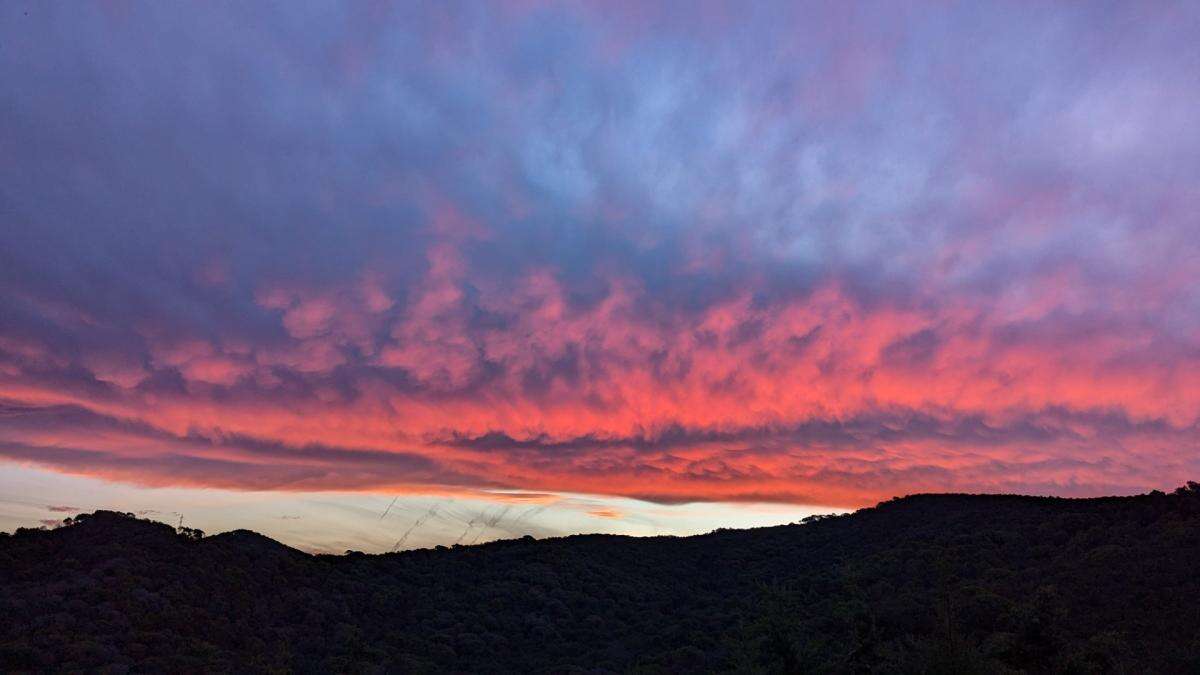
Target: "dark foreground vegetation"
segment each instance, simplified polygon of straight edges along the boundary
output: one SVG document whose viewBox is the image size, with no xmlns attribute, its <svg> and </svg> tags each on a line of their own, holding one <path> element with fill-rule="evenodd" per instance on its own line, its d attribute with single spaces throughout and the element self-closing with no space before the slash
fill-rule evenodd
<svg viewBox="0 0 1200 675">
<path fill-rule="evenodd" d="M 483 545 L 381 555 L 311 556 L 247 531 L 204 537 L 110 511 L 81 516 L 59 529 L 0 535 L 0 666 L 4 670 L 222 671 L 289 670 L 332 672 L 609 672 L 765 671 L 770 672 L 1200 672 L 1200 484 L 1170 494 L 1081 500 L 1002 496 L 928 495 L 894 500 L 854 514 L 795 525 L 681 538 L 638 539 L 586 535 L 537 542 L 529 538 Z"/>
</svg>

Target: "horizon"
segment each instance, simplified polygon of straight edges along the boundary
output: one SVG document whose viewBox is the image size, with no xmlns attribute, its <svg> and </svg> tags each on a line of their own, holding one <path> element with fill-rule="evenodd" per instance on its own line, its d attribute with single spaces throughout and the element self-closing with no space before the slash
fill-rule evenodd
<svg viewBox="0 0 1200 675">
<path fill-rule="evenodd" d="M 898 495 L 854 510 L 769 503 L 724 504 L 714 503 L 655 504 L 632 499 L 609 499 L 601 495 L 537 494 L 500 492 L 438 499 L 429 495 L 380 495 L 347 493 L 228 493 L 179 489 L 144 490 L 129 496 L 110 484 L 70 477 L 69 491 L 80 506 L 41 503 L 35 496 L 47 490 L 40 482 L 56 479 L 52 473 L 27 471 L 22 475 L 0 475 L 0 507 L 0 532 L 12 533 L 19 528 L 56 529 L 67 519 L 98 511 L 116 512 L 180 528 L 197 528 L 207 536 L 246 529 L 310 554 L 339 555 L 352 552 L 378 554 L 430 549 L 440 546 L 475 545 L 530 536 L 539 539 L 589 534 L 602 534 L 635 537 L 690 537 L 727 529 L 749 529 L 797 524 L 809 516 L 847 515 L 895 501 L 920 497 L 1002 497 L 1079 500 L 1132 498 L 1198 489 L 1192 480 L 1172 490 L 1155 489 L 1135 494 L 1076 496 L 983 492 L 921 492 Z M 607 523 L 587 529 L 564 527 L 564 517 L 581 512 Z M 164 504 L 176 505 L 180 510 L 163 509 Z M 302 528 L 294 521 L 309 519 Z"/>
<path fill-rule="evenodd" d="M 42 524 L 101 507 L 144 514 L 212 532 L 248 528 L 307 551 L 385 550 L 570 533 L 679 534 L 798 521 L 917 493 L 1006 493 L 1089 498 L 1170 490 L 1200 475 L 1200 132 L 1200 5 L 897 5 L 569 2 L 173 5 L 134 2 L 57 5 L 16 0 L 0 6 L 0 241 L 0 531 Z"/>
<path fill-rule="evenodd" d="M 901 502 L 924 498 L 1004 498 L 1020 500 L 1081 501 L 1135 500 L 1141 498 L 1189 497 L 1200 493 L 1200 483 L 1190 481 L 1169 492 L 1157 489 L 1135 495 L 1069 496 L 1002 493 L 915 493 L 896 496 L 873 505 L 851 510 L 814 511 L 797 520 L 780 520 L 773 518 L 760 522 L 745 522 L 709 529 L 666 531 L 655 525 L 655 532 L 611 531 L 557 531 L 526 521 L 520 529 L 514 529 L 496 519 L 480 524 L 478 531 L 468 527 L 453 543 L 439 542 L 438 535 L 419 531 L 419 526 L 440 511 L 422 506 L 416 519 L 404 532 L 402 539 L 390 547 L 382 546 L 380 538 L 368 536 L 357 541 L 368 543 L 367 550 L 321 546 L 293 540 L 285 534 L 281 537 L 269 521 L 243 517 L 223 530 L 207 531 L 186 520 L 182 512 L 165 512 L 153 509 L 127 511 L 107 506 L 87 508 L 55 506 L 49 510 L 60 518 L 43 520 L 33 527 L 17 526 L 11 533 L 0 526 L 0 534 L 19 534 L 22 529 L 46 531 L 83 523 L 86 516 L 107 513 L 169 526 L 179 534 L 199 539 L 235 532 L 251 532 L 311 555 L 387 554 L 448 549 L 522 539 L 560 539 L 578 536 L 653 537 L 683 538 L 707 536 L 732 531 L 743 531 L 800 525 L 835 516 L 848 516 Z M 565 508 L 593 505 L 588 495 L 559 495 L 558 501 L 583 500 L 575 504 L 566 503 Z M 518 524 L 532 511 L 535 515 L 547 506 L 539 503 L 513 515 Z M 396 506 L 402 497 L 396 496 L 390 501 L 379 518 L 406 509 Z M 447 516 L 454 528 L 468 521 Z M 38 503 L 0 500 L 37 508 Z M 254 528 L 252 522 L 266 523 L 266 531 Z M 352 536 L 335 542 L 339 545 L 355 541 Z M 495 510 L 475 512 L 482 517 L 495 514 Z M 354 535 L 362 536 L 362 523 L 358 523 L 360 529 Z M 340 501 L 336 504 L 344 508 L 350 505 Z M 433 502 L 438 510 L 446 504 Z M 769 504 L 755 504 L 760 507 L 780 506 Z M 287 520 L 300 516 L 283 516 Z"/>
</svg>

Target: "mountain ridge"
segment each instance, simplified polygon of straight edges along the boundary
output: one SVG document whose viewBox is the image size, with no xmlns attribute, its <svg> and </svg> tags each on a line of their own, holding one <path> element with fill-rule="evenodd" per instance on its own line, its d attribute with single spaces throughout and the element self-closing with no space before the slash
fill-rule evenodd
<svg viewBox="0 0 1200 675">
<path fill-rule="evenodd" d="M 848 514 L 807 519 L 806 523 L 678 537 L 583 535 L 537 540 L 528 537 L 480 544 L 368 555 L 309 554 L 245 529 L 209 536 L 113 512 L 85 514 L 54 530 L 23 530 L 0 537 L 0 664 L 7 670 L 123 668 L 139 671 L 206 669 L 443 672 L 628 672 L 731 671 L 754 672 L 1118 672 L 1124 669 L 1187 673 L 1200 665 L 1200 573 L 1200 485 L 1192 483 L 1174 493 L 1081 499 L 1014 495 L 916 494 Z"/>
</svg>

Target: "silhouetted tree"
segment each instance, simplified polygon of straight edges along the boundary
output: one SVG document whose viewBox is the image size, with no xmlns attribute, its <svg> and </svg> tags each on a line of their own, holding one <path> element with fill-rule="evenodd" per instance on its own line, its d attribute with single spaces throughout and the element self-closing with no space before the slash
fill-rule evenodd
<svg viewBox="0 0 1200 675">
<path fill-rule="evenodd" d="M 1200 574 L 1200 484 L 1191 482 L 1170 494 L 1084 500 L 1006 496 L 922 495 L 893 500 L 846 516 L 812 518 L 797 526 L 721 531 L 697 537 L 640 539 L 598 535 L 508 541 L 380 555 L 311 556 L 245 530 L 213 536 L 112 512 L 76 515 L 54 530 L 21 529 L 11 536 L 0 533 L 0 671 L 141 671 L 656 672 L 834 672 L 1011 673 L 1197 672 L 1200 661 Z"/>
</svg>

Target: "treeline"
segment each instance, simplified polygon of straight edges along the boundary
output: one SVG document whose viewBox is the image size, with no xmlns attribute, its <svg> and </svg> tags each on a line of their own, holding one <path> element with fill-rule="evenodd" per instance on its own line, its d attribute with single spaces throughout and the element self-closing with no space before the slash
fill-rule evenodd
<svg viewBox="0 0 1200 675">
<path fill-rule="evenodd" d="M 212 536 L 111 512 L 80 515 L 54 530 L 24 530 L 0 537 L 0 668 L 6 671 L 73 671 L 552 672 L 836 672 L 1011 673 L 1200 672 L 1200 485 L 1192 483 L 1172 494 L 1079 500 L 1014 496 L 920 495 L 890 501 L 856 513 L 774 528 L 725 530 L 690 538 L 633 538 L 591 535 L 536 541 L 529 538 L 472 546 L 379 555 L 311 556 L 245 530 Z"/>
</svg>

